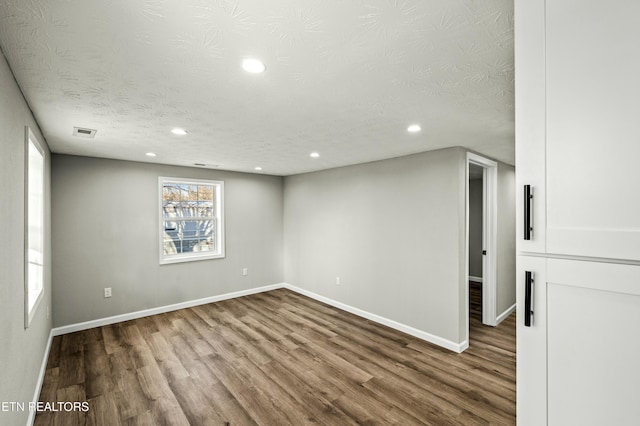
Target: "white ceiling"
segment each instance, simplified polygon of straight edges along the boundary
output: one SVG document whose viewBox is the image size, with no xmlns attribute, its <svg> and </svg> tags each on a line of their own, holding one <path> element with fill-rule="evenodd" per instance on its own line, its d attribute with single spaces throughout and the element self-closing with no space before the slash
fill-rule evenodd
<svg viewBox="0 0 640 426">
<path fill-rule="evenodd" d="M 53 152 L 190 166 L 198 162 L 229 170 L 252 172 L 260 165 L 264 174 L 287 175 L 388 158 L 450 146 L 463 146 L 510 164 L 514 163 L 513 0 L 98 0 L 1 0 L 0 5 L 0 44 Z M 268 71 L 257 76 L 241 70 L 242 59 L 253 56 L 265 62 Z M 98 130 L 95 139 L 72 137 L 74 125 Z M 170 134 L 172 127 L 185 127 L 190 134 L 181 137 Z M 416 134 L 407 133 L 406 127 L 416 122 L 424 129 Z M 321 153 L 318 159 L 309 158 L 311 150 Z M 158 155 L 153 159 L 143 155 L 150 150 Z"/>
</svg>

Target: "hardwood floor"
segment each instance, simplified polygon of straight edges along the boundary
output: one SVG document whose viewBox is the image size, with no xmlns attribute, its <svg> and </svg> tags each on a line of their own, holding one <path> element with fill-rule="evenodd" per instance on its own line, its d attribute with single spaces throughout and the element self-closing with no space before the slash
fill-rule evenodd
<svg viewBox="0 0 640 426">
<path fill-rule="evenodd" d="M 462 354 L 457 354 L 289 291 L 282 289 L 55 337 L 53 341 L 40 401 L 89 401 L 89 412 L 46 412 L 37 414 L 35 425 L 292 425 L 311 424 L 338 425 L 362 424 L 439 425 L 515 424 L 515 320 L 513 315 L 496 328 L 480 326 L 471 318 L 470 348 Z"/>
<path fill-rule="evenodd" d="M 470 321 L 472 321 L 471 327 L 481 325 L 482 321 L 482 284 L 474 281 L 469 281 L 469 313 Z"/>
</svg>

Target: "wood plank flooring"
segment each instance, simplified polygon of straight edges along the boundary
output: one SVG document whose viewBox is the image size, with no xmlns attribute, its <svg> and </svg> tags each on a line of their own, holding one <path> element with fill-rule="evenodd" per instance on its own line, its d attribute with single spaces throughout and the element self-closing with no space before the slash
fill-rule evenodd
<svg viewBox="0 0 640 426">
<path fill-rule="evenodd" d="M 460 355 L 284 289 L 268 292 L 139 319 L 56 337 L 53 341 L 40 401 L 89 401 L 89 412 L 46 412 L 37 414 L 35 425 L 283 425 L 292 424 L 351 425 L 355 424 L 444 425 L 515 424 L 515 319 L 513 315 L 496 328 L 481 326 L 472 313 L 469 349 Z"/>
<path fill-rule="evenodd" d="M 471 324 L 470 327 L 479 326 L 482 322 L 482 284 L 474 281 L 469 281 L 469 316 L 471 321 L 477 321 Z"/>
</svg>

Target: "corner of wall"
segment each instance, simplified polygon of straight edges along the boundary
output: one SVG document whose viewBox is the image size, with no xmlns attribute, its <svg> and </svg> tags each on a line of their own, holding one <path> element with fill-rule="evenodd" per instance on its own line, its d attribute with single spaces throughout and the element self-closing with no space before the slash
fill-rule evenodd
<svg viewBox="0 0 640 426">
<path fill-rule="evenodd" d="M 8 249 L 0 258 L 0 268 L 3 280 L 0 286 L 0 317 L 2 345 L 0 345 L 0 361 L 3 371 L 3 376 L 0 382 L 0 401 L 20 403 L 27 407 L 39 394 L 52 327 L 51 312 L 51 213 L 50 182 L 51 158 L 50 153 L 36 121 L 16 82 L 6 58 L 0 55 L 0 106 L 0 139 L 3 144 L 3 152 L 0 158 L 0 168 L 3 172 L 3 202 L 0 208 L 0 221 L 3 225 L 3 246 Z M 24 251 L 25 223 L 25 129 L 28 125 L 45 148 L 45 245 L 49 248 L 45 262 L 44 296 L 37 308 L 28 328 L 24 328 L 24 289 L 25 275 L 24 271 L 25 255 Z M 30 420 L 30 413 L 26 410 L 0 411 L 0 424 L 24 424 Z"/>
</svg>

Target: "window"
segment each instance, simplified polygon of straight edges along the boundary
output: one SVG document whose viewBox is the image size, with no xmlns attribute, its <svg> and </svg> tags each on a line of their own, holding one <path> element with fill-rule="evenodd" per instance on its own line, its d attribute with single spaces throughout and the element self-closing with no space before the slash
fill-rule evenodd
<svg viewBox="0 0 640 426">
<path fill-rule="evenodd" d="M 160 263 L 162 264 L 224 257 L 224 249 L 223 196 L 224 182 L 218 181 L 160 177 Z"/>
<path fill-rule="evenodd" d="M 31 130 L 27 128 L 26 135 L 25 165 L 26 170 L 25 185 L 25 207 L 26 215 L 25 246 L 26 250 L 25 257 L 25 328 L 28 327 L 35 313 L 36 308 L 42 298 L 44 287 L 44 271 L 45 245 L 44 241 L 45 211 L 44 186 L 45 169 L 44 150 L 36 139 Z"/>
</svg>

